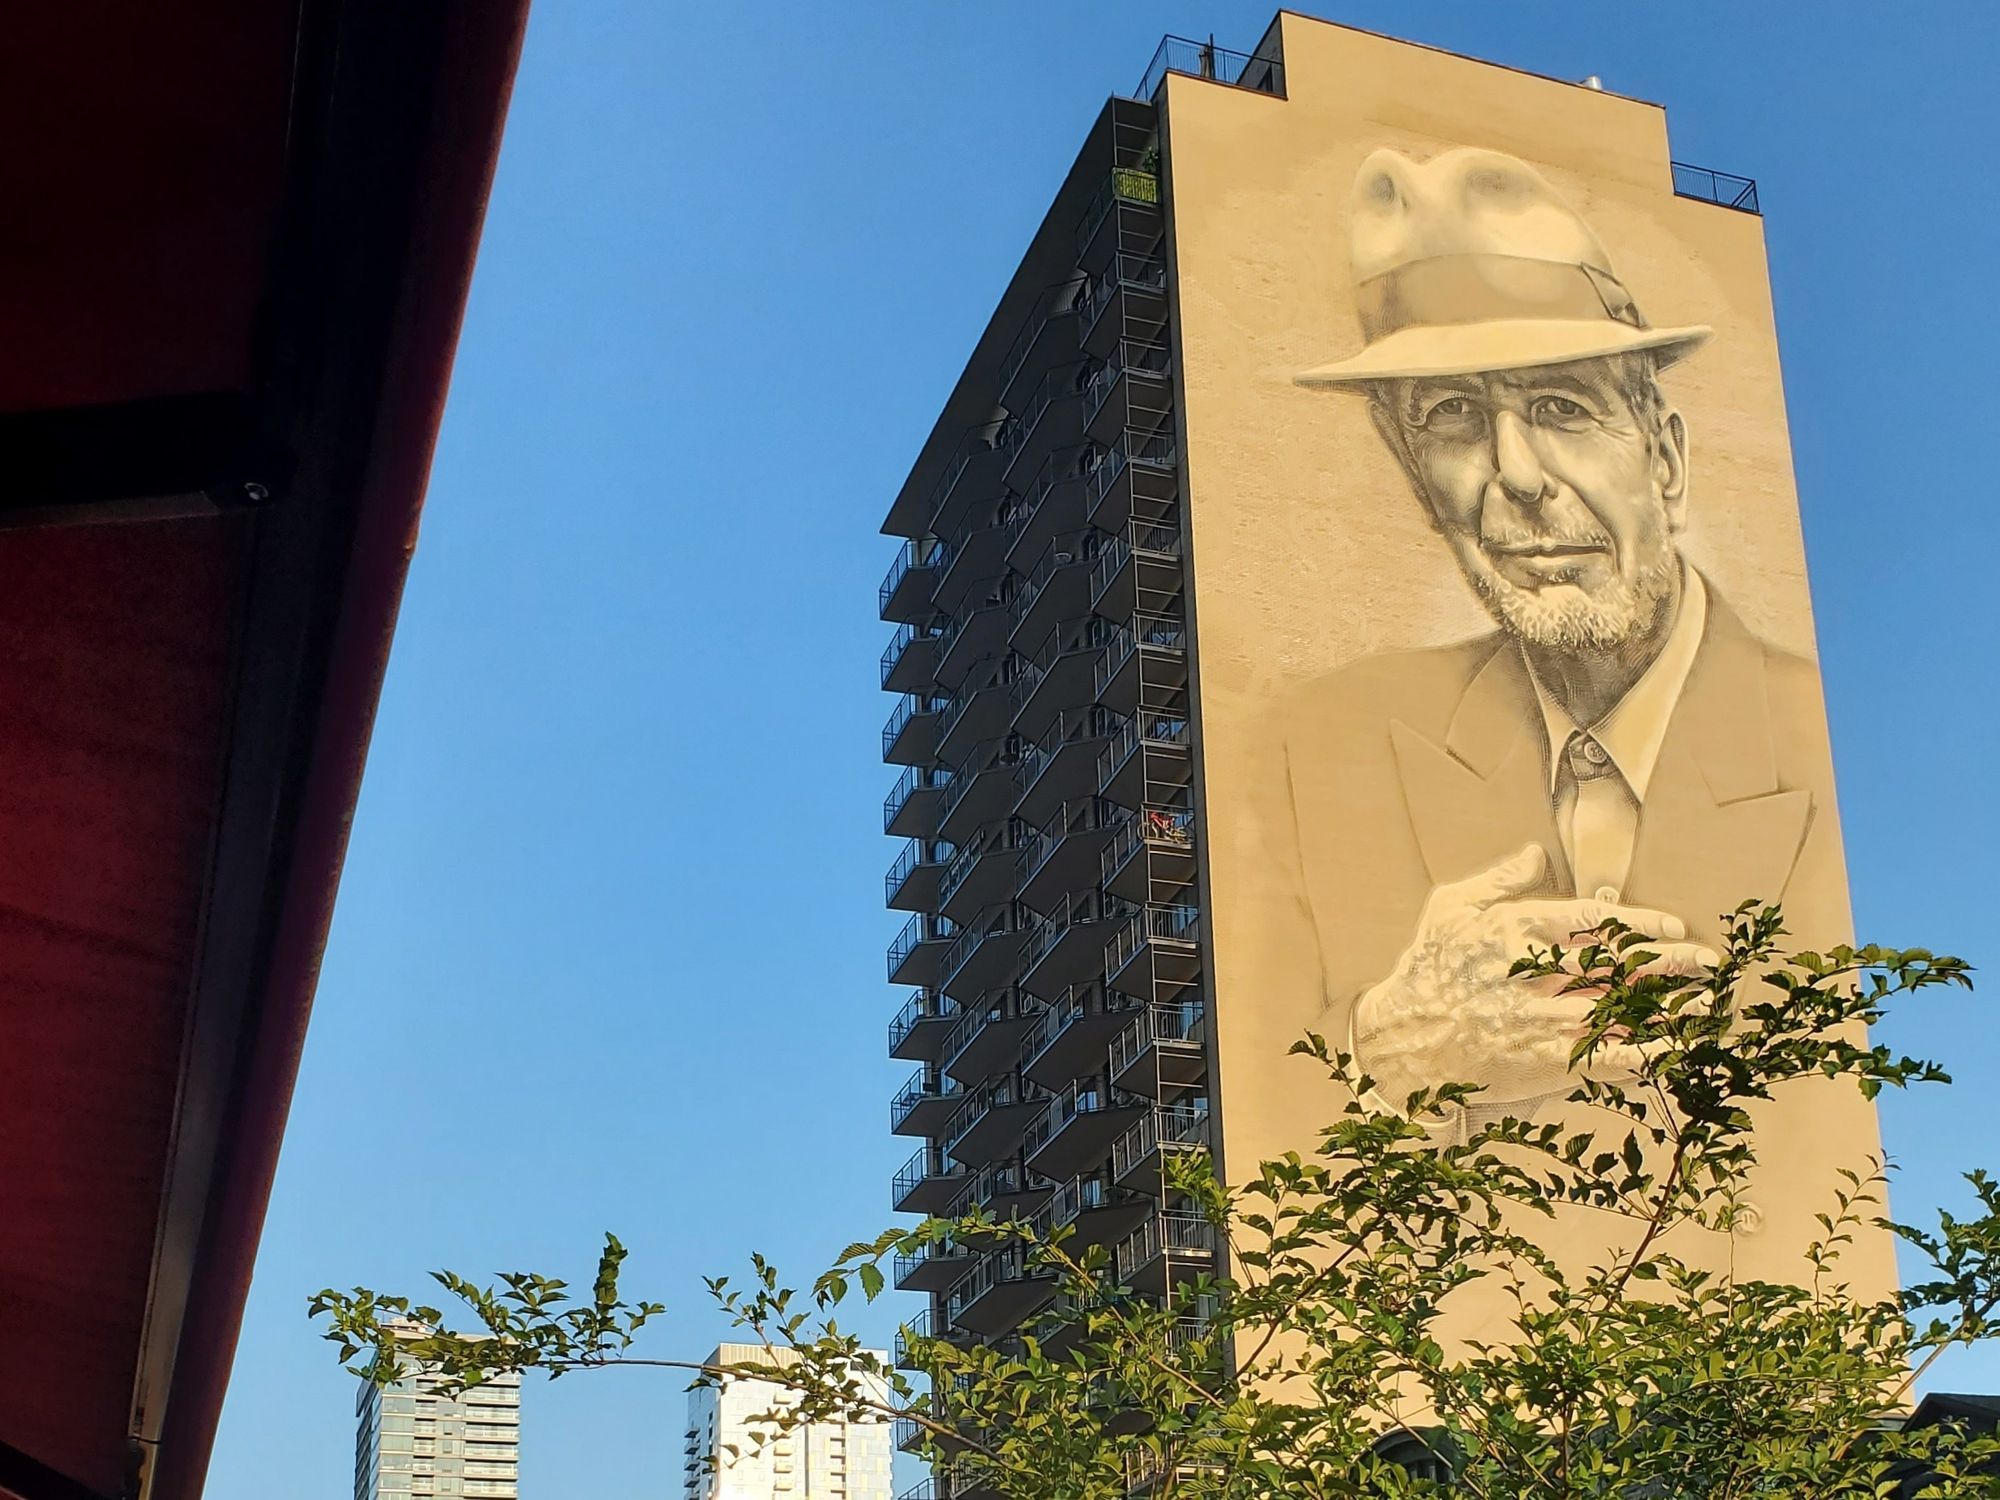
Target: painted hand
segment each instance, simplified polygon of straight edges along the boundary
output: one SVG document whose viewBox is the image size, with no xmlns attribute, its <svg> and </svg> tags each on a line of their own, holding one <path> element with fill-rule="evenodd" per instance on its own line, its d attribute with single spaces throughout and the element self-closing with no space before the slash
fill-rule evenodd
<svg viewBox="0 0 2000 1500">
<path fill-rule="evenodd" d="M 1613 917 L 1653 939 L 1647 950 L 1658 953 L 1657 970 L 1689 974 L 1717 961 L 1715 953 L 1685 941 L 1686 925 L 1670 913 L 1591 900 L 1530 898 L 1547 874 L 1548 856 L 1539 844 L 1534 844 L 1470 878 L 1434 888 L 1423 908 L 1413 940 L 1391 973 L 1363 995 L 1356 1008 L 1352 1045 L 1360 1066 L 1375 1079 L 1380 1096 L 1398 1107 L 1414 1091 L 1450 1082 L 1481 1085 L 1480 1106 L 1526 1104 L 1574 1088 L 1578 1075 L 1609 1079 L 1635 1074 L 1644 1056 L 1628 1044 L 1602 1047 L 1571 1073 L 1568 1057 L 1592 1010 L 1588 993 L 1561 994 L 1560 977 L 1508 975 L 1510 967 L 1536 946 L 1573 945 L 1578 935 Z"/>
</svg>

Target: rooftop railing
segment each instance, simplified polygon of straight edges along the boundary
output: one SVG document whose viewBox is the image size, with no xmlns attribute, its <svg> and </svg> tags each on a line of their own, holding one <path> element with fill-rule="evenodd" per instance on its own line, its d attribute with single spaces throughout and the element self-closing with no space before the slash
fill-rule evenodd
<svg viewBox="0 0 2000 1500">
<path fill-rule="evenodd" d="M 1752 179 L 1680 162 L 1672 162 L 1671 167 L 1673 188 L 1676 195 L 1710 203 L 1756 215 L 1761 214 L 1756 182 Z"/>
<path fill-rule="evenodd" d="M 1169 35 L 1162 40 L 1134 96 L 1148 103 L 1154 99 L 1168 74 L 1177 73 L 1276 96 L 1285 97 L 1283 64 L 1276 60 L 1217 48 L 1213 43 Z"/>
</svg>

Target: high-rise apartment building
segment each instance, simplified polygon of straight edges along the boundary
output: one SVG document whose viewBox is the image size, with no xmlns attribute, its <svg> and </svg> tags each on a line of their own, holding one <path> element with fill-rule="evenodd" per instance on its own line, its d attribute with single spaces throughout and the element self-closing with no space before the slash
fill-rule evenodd
<svg viewBox="0 0 2000 1500">
<path fill-rule="evenodd" d="M 890 1053 L 917 1066 L 891 1104 L 891 1130 L 920 1144 L 892 1185 L 898 1211 L 1019 1213 L 1108 1249 L 1120 1281 L 1147 1296 L 1219 1261 L 1208 1223 L 1164 1190 L 1163 1160 L 1202 1148 L 1229 1179 L 1286 1150 L 1311 1150 L 1342 1096 L 1288 1046 L 1310 1029 L 1357 1056 L 1389 1101 L 1436 1081 L 1480 1083 L 1481 1104 L 1436 1124 L 1449 1137 L 1490 1111 L 1559 1113 L 1574 1020 L 1507 971 L 1518 951 L 1619 914 L 1692 961 L 1743 899 L 1781 900 L 1802 942 L 1846 940 L 1847 896 L 1754 183 L 1673 161 L 1659 106 L 1283 13 L 1249 55 L 1169 40 L 1135 93 L 1103 108 L 888 514 L 884 531 L 906 539 L 880 589 L 883 687 L 899 695 L 881 749 L 901 773 L 883 807 L 885 832 L 906 841 L 886 878 L 887 905 L 912 914 L 888 952 L 888 980 L 909 990 L 889 1028 Z M 1870 1109 L 1835 1095 L 1772 1112 L 1756 1202 L 1702 1254 L 1759 1275 L 1791 1276 L 1841 1166 L 1876 1149 Z M 944 1243 L 896 1263 L 895 1284 L 931 1299 L 915 1327 L 953 1339 L 1000 1341 L 1050 1311 L 1055 1289 L 1018 1251 Z M 1869 1237 L 1846 1263 L 1859 1280 L 1888 1286 L 1887 1244 Z M 1587 1249 L 1601 1231 L 1578 1220 L 1561 1243 Z"/>
<path fill-rule="evenodd" d="M 520 1414 L 520 1375 L 512 1372 L 454 1396 L 440 1393 L 436 1376 L 418 1370 L 384 1388 L 363 1382 L 356 1401 L 357 1430 L 354 1493 L 361 1500 L 517 1500 Z"/>
<path fill-rule="evenodd" d="M 689 1392 L 684 1475 L 684 1500 L 889 1500 L 892 1488 L 890 1423 L 886 1420 L 865 1419 L 775 1423 L 769 1418 L 796 1405 L 796 1395 L 782 1385 L 749 1377 L 734 1377 Z M 770 1362 L 775 1352 L 758 1345 L 722 1344 L 709 1356 L 708 1365 L 742 1366 Z M 887 1382 L 875 1382 L 879 1398 L 888 1400 Z"/>
</svg>

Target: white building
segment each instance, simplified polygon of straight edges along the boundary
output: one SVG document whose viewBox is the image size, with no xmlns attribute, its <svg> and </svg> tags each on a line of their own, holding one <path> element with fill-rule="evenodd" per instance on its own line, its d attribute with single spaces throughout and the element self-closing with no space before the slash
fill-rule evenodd
<svg viewBox="0 0 2000 1500">
<path fill-rule="evenodd" d="M 513 1372 L 453 1398 L 438 1393 L 436 1376 L 417 1372 L 382 1389 L 364 1381 L 356 1404 L 357 1428 L 354 1500 L 518 1500 L 518 1444 L 520 1417 L 520 1376 Z"/>
<path fill-rule="evenodd" d="M 777 1431 L 756 1419 L 795 1404 L 795 1395 L 780 1385 L 748 1377 L 690 1392 L 686 1438 L 685 1500 L 891 1500 L 891 1426 L 887 1417 L 855 1421 L 841 1420 L 802 1423 Z M 771 1363 L 770 1352 L 757 1345 L 723 1344 L 709 1357 L 708 1364 Z M 885 1401 L 889 1394 L 886 1382 L 879 1382 L 878 1393 Z"/>
</svg>

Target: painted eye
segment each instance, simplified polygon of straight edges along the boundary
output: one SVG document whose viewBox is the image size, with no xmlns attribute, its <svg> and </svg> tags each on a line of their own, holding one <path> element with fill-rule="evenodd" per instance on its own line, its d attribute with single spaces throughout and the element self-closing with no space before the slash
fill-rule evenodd
<svg viewBox="0 0 2000 1500">
<path fill-rule="evenodd" d="M 1575 424 L 1589 419 L 1590 414 L 1584 406 L 1563 396 L 1555 395 L 1544 395 L 1537 398 L 1535 404 L 1535 417 L 1541 422 L 1553 425 Z"/>
<path fill-rule="evenodd" d="M 1423 410 L 1420 426 L 1433 429 L 1458 427 L 1473 419 L 1476 413 L 1471 401 L 1461 396 L 1450 396 L 1431 403 Z"/>
</svg>

